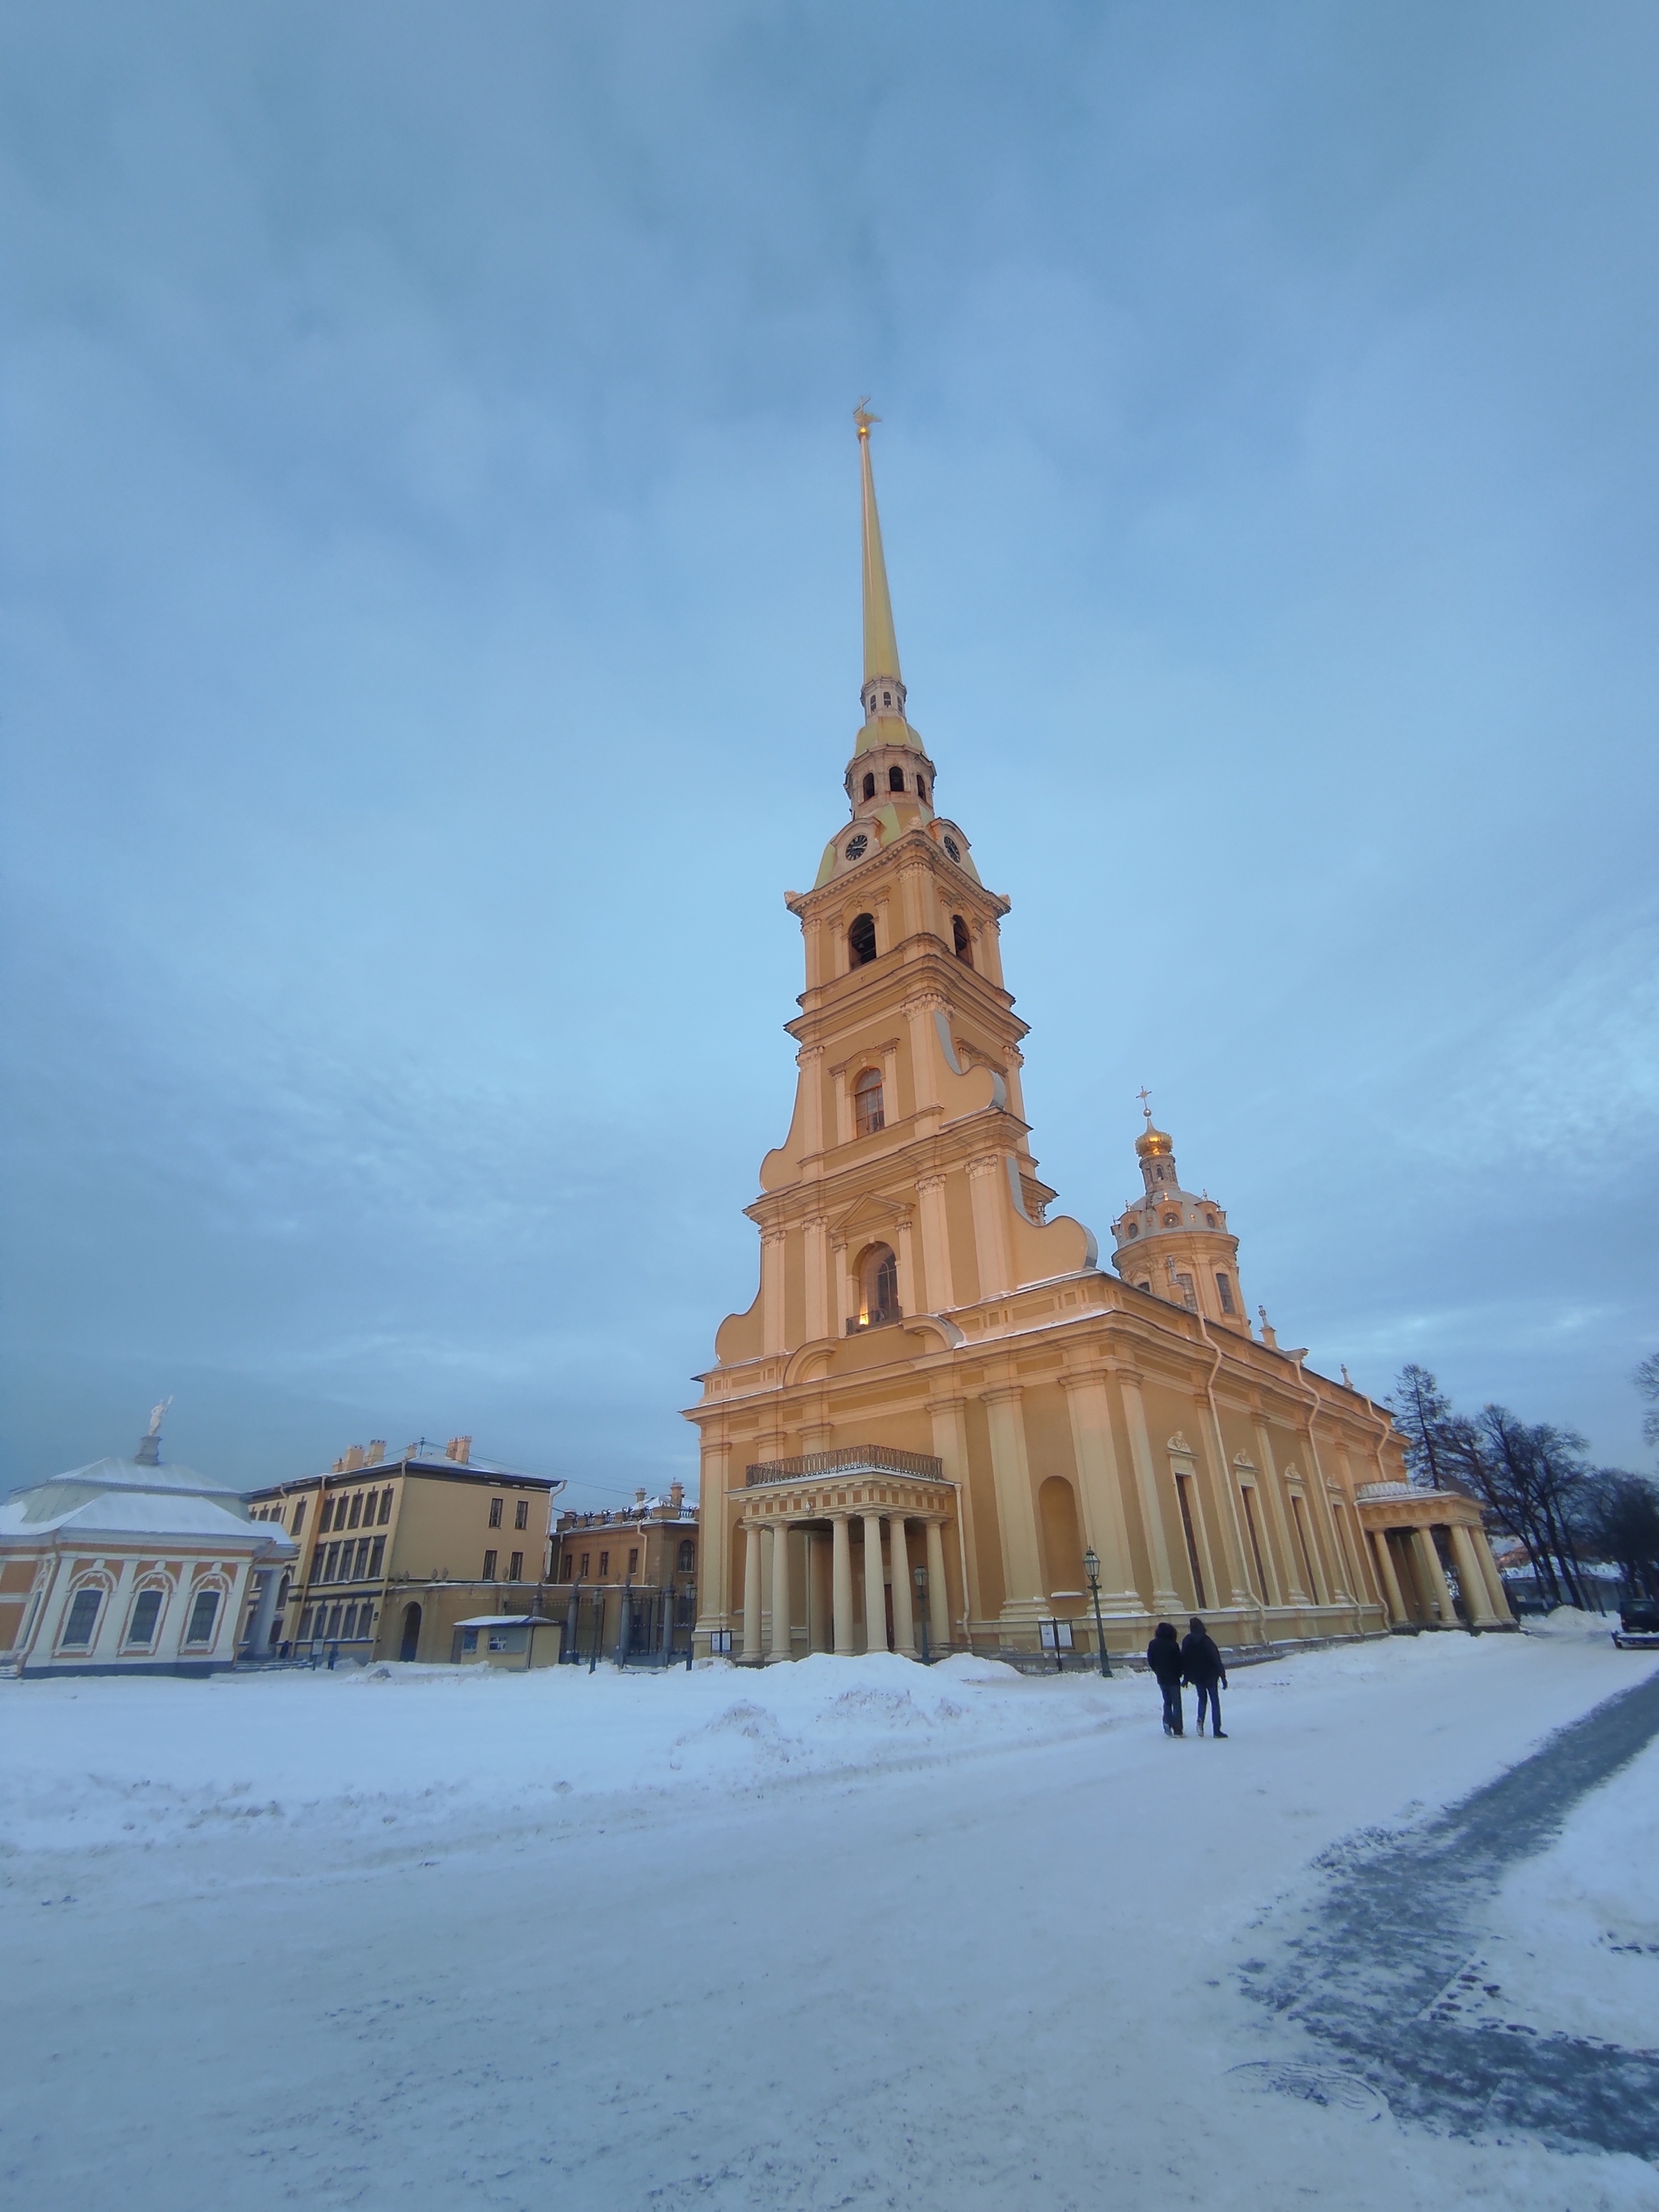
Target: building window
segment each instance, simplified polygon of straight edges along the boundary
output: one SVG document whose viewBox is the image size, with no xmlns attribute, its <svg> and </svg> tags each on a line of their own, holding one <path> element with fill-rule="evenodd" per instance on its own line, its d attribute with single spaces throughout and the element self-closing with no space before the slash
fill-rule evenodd
<svg viewBox="0 0 1659 2212">
<path fill-rule="evenodd" d="M 361 1523 L 364 1493 L 358 1492 L 352 1494 L 348 1527 L 355 1530 Z"/>
<path fill-rule="evenodd" d="M 509 1582 L 517 1583 L 522 1579 L 524 1554 L 521 1551 L 515 1551 L 510 1554 L 508 1577 Z"/>
<path fill-rule="evenodd" d="M 695 1542 L 690 1539 L 679 1543 L 678 1559 L 678 1569 L 680 1573 L 690 1573 L 695 1565 Z"/>
<path fill-rule="evenodd" d="M 343 1617 L 340 1633 L 343 1642 L 355 1639 L 357 1628 L 357 1606 L 354 1603 L 346 1606 Z"/>
<path fill-rule="evenodd" d="M 590 1575 L 590 1566 L 591 1554 L 586 1552 L 580 1555 L 580 1579 L 587 1579 Z"/>
<path fill-rule="evenodd" d="M 219 1607 L 219 1592 L 210 1589 L 198 1592 L 192 1602 L 185 1640 L 186 1646 L 204 1646 L 211 1643 Z"/>
<path fill-rule="evenodd" d="M 952 917 L 952 938 L 956 957 L 971 968 L 973 963 L 970 934 L 963 917 L 957 914 Z"/>
<path fill-rule="evenodd" d="M 393 1498 L 393 1490 L 388 1486 L 380 1494 L 377 1519 L 378 1525 L 386 1525 L 391 1517 Z"/>
<path fill-rule="evenodd" d="M 872 962 L 878 957 L 876 933 L 873 917 L 866 912 L 856 916 L 849 927 L 848 939 L 851 967 L 855 967 Z"/>
<path fill-rule="evenodd" d="M 500 1498 L 495 1498 L 490 1500 L 489 1514 L 489 1526 L 492 1528 L 499 1528 L 502 1522 L 503 1500 Z"/>
<path fill-rule="evenodd" d="M 337 1637 L 340 1630 L 343 1608 L 337 1601 L 328 1611 L 326 1628 L 322 1632 L 329 1640 Z"/>
<path fill-rule="evenodd" d="M 66 1624 L 60 1640 L 64 1647 L 83 1648 L 90 1646 L 104 1594 L 100 1588 L 82 1588 L 76 1592 L 71 1602 Z"/>
<path fill-rule="evenodd" d="M 1233 1316 L 1237 1310 L 1230 1277 L 1224 1272 L 1218 1272 L 1215 1277 L 1221 1310 L 1224 1315 Z"/>
<path fill-rule="evenodd" d="M 916 781 L 916 790 L 918 798 L 925 803 L 927 799 L 927 789 L 924 779 L 919 775 Z"/>
<path fill-rule="evenodd" d="M 368 1578 L 371 1571 L 369 1562 L 374 1546 L 369 1539 L 362 1539 L 357 1545 L 355 1579 L 361 1580 Z"/>
<path fill-rule="evenodd" d="M 381 1572 L 386 1539 L 378 1536 L 374 1540 L 370 1555 L 368 1572 L 370 1578 L 377 1578 Z"/>
<path fill-rule="evenodd" d="M 877 1326 L 899 1318 L 896 1256 L 890 1247 L 880 1243 L 870 1249 L 860 1265 L 861 1310 L 860 1319 L 864 1326 Z"/>
<path fill-rule="evenodd" d="M 137 1648 L 149 1648 L 154 1642 L 164 1593 L 159 1589 L 147 1589 L 139 1593 L 136 1601 L 127 1637 L 128 1644 Z"/>
<path fill-rule="evenodd" d="M 882 696 L 884 707 L 890 708 L 892 703 L 891 693 L 884 690 Z"/>
<path fill-rule="evenodd" d="M 872 800 L 876 792 L 876 779 L 873 773 L 868 773 L 864 776 L 862 787 L 862 797 L 866 801 Z"/>
<path fill-rule="evenodd" d="M 571 1554 L 566 1553 L 562 1556 L 560 1574 L 558 1579 L 564 1583 L 569 1583 L 572 1578 L 573 1559 Z"/>
<path fill-rule="evenodd" d="M 325 1583 L 332 1582 L 336 1577 L 335 1571 L 339 1555 L 340 1547 L 337 1542 L 329 1546 L 324 1554 L 322 1571 L 318 1579 Z"/>
<path fill-rule="evenodd" d="M 483 1579 L 491 1582 L 496 1579 L 497 1552 L 494 1549 L 488 1549 L 483 1554 Z"/>
<path fill-rule="evenodd" d="M 1163 1225 L 1166 1228 L 1175 1228 L 1180 1226 L 1180 1216 L 1178 1212 L 1169 1212 L 1163 1216 Z"/>
<path fill-rule="evenodd" d="M 637 1547 L 629 1547 L 628 1573 L 630 1577 L 637 1571 L 639 1562 L 639 1551 Z"/>
<path fill-rule="evenodd" d="M 854 1100 L 855 1133 L 860 1137 L 879 1133 L 884 1127 L 884 1097 L 883 1077 L 878 1069 L 866 1069 L 859 1075 L 854 1087 Z"/>
<path fill-rule="evenodd" d="M 303 1528 L 307 1510 L 307 1501 L 302 1498 L 296 1506 L 293 1525 L 293 1533 L 296 1537 Z"/>
<path fill-rule="evenodd" d="M 1130 1240 L 1138 1237 L 1139 1232 L 1138 1225 L 1131 1221 L 1127 1226 L 1127 1236 Z"/>
<path fill-rule="evenodd" d="M 529 1502 L 527 1498 L 521 1498 L 515 1504 L 514 1528 L 518 1530 L 523 1530 L 528 1528 Z"/>
<path fill-rule="evenodd" d="M 889 790 L 895 793 L 902 793 L 905 787 L 904 771 L 901 766 L 894 765 L 889 770 Z"/>
<path fill-rule="evenodd" d="M 1194 1313 L 1198 1310 L 1194 1279 L 1189 1273 L 1181 1273 L 1176 1277 L 1182 1303 L 1187 1310 Z"/>
<path fill-rule="evenodd" d="M 1206 1226 L 1212 1230 L 1218 1226 L 1214 1212 L 1206 1212 Z"/>
<path fill-rule="evenodd" d="M 610 1555 L 607 1549 L 599 1553 L 599 1577 L 602 1581 L 608 1577 Z"/>
<path fill-rule="evenodd" d="M 312 1636 L 315 1618 L 315 1608 L 307 1606 L 302 1613 L 297 1634 L 300 1639 L 307 1639 Z"/>
<path fill-rule="evenodd" d="M 327 1534 L 332 1526 L 335 1501 L 332 1498 L 325 1497 L 323 1503 L 319 1527 L 319 1533 Z"/>
</svg>

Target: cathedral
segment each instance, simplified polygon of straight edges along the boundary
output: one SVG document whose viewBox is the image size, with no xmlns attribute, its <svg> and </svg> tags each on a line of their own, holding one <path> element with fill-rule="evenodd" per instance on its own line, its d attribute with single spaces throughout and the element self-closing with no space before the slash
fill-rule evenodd
<svg viewBox="0 0 1659 2212">
<path fill-rule="evenodd" d="M 1478 1516 L 1462 1499 L 1425 1511 L 1386 1413 L 1252 1328 L 1225 1210 L 1182 1185 L 1170 1137 L 1146 1120 L 1136 1146 L 1143 1192 L 1115 1224 L 1109 1270 L 1082 1223 L 1050 1212 L 1022 1105 L 1023 1024 L 1005 982 L 999 931 L 1011 902 L 982 883 L 967 830 L 940 810 L 934 762 L 908 718 L 872 477 L 868 412 L 857 416 L 862 501 L 864 714 L 843 781 L 849 814 L 824 847 L 811 890 L 785 897 L 803 933 L 805 986 L 793 1022 L 799 1079 L 789 1133 L 760 1165 L 758 1296 L 720 1326 L 700 1401 L 702 1559 L 696 1650 L 751 1662 L 884 1650 L 925 1658 L 954 1648 L 1008 1656 L 1141 1648 L 1158 1619 L 1200 1613 L 1224 1647 L 1359 1635 L 1394 1626 L 1504 1626 L 1510 1616 Z"/>
</svg>

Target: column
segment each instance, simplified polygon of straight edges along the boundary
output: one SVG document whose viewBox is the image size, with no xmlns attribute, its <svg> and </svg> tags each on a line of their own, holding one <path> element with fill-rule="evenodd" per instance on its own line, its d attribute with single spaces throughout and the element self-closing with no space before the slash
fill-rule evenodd
<svg viewBox="0 0 1659 2212">
<path fill-rule="evenodd" d="M 744 1595 L 744 1642 L 742 1657 L 751 1662 L 761 1657 L 762 1594 L 761 1526 L 750 1520 L 744 1524 L 745 1545 Z"/>
<path fill-rule="evenodd" d="M 822 1070 L 823 1046 L 803 1047 L 797 1056 L 800 1077 L 804 1151 L 809 1159 L 820 1153 L 823 1148 L 823 1085 Z"/>
<path fill-rule="evenodd" d="M 950 1649 L 951 1637 L 942 1522 L 930 1518 L 926 1524 L 926 1559 L 928 1583 L 929 1633 L 934 1652 L 939 1653 Z"/>
<path fill-rule="evenodd" d="M 1006 1594 L 1001 1619 L 1006 1622 L 1033 1622 L 1049 1616 L 1050 1608 L 1042 1589 L 1036 1520 L 1022 1412 L 1022 1392 L 1017 1384 L 981 1394 L 987 1408 L 994 1480 L 1000 1527 Z"/>
<path fill-rule="evenodd" d="M 933 1022 L 933 1011 L 945 1006 L 943 999 L 935 994 L 924 994 L 904 1000 L 900 1011 L 908 1025 L 914 1106 L 916 1114 L 939 1103 L 938 1052 Z"/>
<path fill-rule="evenodd" d="M 945 1178 L 942 1174 L 922 1176 L 917 1182 L 923 1267 L 925 1284 L 920 1295 L 926 1302 L 922 1310 L 935 1313 L 945 1313 L 955 1302 L 950 1257 L 950 1244 L 945 1205 Z"/>
<path fill-rule="evenodd" d="M 1104 1376 L 1062 1375 L 1060 1379 L 1066 1402 L 1082 1501 L 1085 1540 L 1099 1557 L 1103 1615 L 1108 1611 L 1139 1613 L 1142 1600 L 1133 1585 L 1128 1538 Z"/>
<path fill-rule="evenodd" d="M 247 1655 L 251 1660 L 264 1659 L 269 1653 L 276 1597 L 280 1578 L 280 1569 L 274 1567 L 254 1571 L 259 1575 L 260 1583 L 255 1615 L 248 1642 Z"/>
<path fill-rule="evenodd" d="M 838 1337 L 844 1334 L 846 1322 L 854 1314 L 854 1300 L 848 1258 L 848 1247 L 845 1239 L 836 1238 L 832 1243 L 833 1273 L 835 1285 L 835 1303 L 827 1334 Z"/>
<path fill-rule="evenodd" d="M 1117 1381 L 1126 1420 L 1153 1580 L 1151 1610 L 1160 1614 L 1174 1614 L 1181 1610 L 1181 1601 L 1173 1583 L 1166 1528 L 1157 1487 L 1156 1474 L 1138 1376 L 1121 1373 Z"/>
<path fill-rule="evenodd" d="M 1497 1626 L 1486 1580 L 1479 1564 L 1468 1526 L 1454 1521 L 1449 1527 L 1449 1537 L 1469 1622 L 1474 1626 L 1485 1627 Z"/>
<path fill-rule="evenodd" d="M 1387 1604 L 1394 1622 L 1409 1623 L 1411 1617 L 1405 1602 L 1385 1529 L 1374 1528 L 1370 1533 Z"/>
<path fill-rule="evenodd" d="M 810 1655 L 830 1648 L 823 1580 L 822 1546 L 817 1534 L 809 1528 L 804 1535 L 805 1574 L 807 1650 Z"/>
<path fill-rule="evenodd" d="M 957 1542 L 964 1577 L 963 1642 L 971 1644 L 967 1623 L 982 1618 L 971 1492 L 969 1485 L 964 1399 L 957 1395 L 931 1400 L 929 1407 L 933 1454 L 939 1458 L 945 1474 L 955 1487 L 958 1519 Z"/>
<path fill-rule="evenodd" d="M 867 1652 L 879 1652 L 887 1650 L 885 1603 L 883 1576 L 880 1515 L 872 1510 L 861 1513 L 864 1540 L 865 1600 Z"/>
<path fill-rule="evenodd" d="M 770 1658 L 785 1661 L 792 1656 L 792 1622 L 788 1548 L 789 1526 L 781 1519 L 772 1525 Z"/>
<path fill-rule="evenodd" d="M 894 1648 L 900 1655 L 916 1657 L 913 1594 L 903 1513 L 896 1511 L 890 1517 L 890 1570 L 894 1613 Z"/>
<path fill-rule="evenodd" d="M 855 1648 L 849 1525 L 848 1515 L 836 1514 L 832 1520 L 832 1607 L 834 1648 L 837 1656 L 853 1656 Z"/>
<path fill-rule="evenodd" d="M 1012 1287 L 1006 1240 L 1006 1181 L 1003 1154 L 1000 1152 L 972 1158 L 967 1165 L 975 1237 L 979 1294 L 981 1300 L 997 1297 Z"/>
<path fill-rule="evenodd" d="M 763 1231 L 761 1278 L 763 1353 L 769 1355 L 781 1353 L 786 1348 L 785 1313 L 785 1278 L 786 1231 L 780 1227 Z"/>
<path fill-rule="evenodd" d="M 728 1441 L 711 1439 L 705 1431 L 701 1451 L 700 1511 L 702 1536 L 699 1547 L 697 1582 L 698 1618 L 694 1634 L 695 1648 L 705 1657 L 708 1653 L 710 1635 L 714 1629 L 730 1627 L 731 1528 L 726 1502 L 727 1473 L 732 1447 Z"/>
<path fill-rule="evenodd" d="M 1495 1620 L 1500 1626 L 1513 1626 L 1514 1616 L 1488 1540 L 1483 1529 L 1471 1529 L 1471 1540 L 1488 1589 Z"/>
<path fill-rule="evenodd" d="M 831 1334 L 828 1247 L 828 1218 L 823 1215 L 808 1216 L 804 1223 L 805 1331 L 809 1342 Z"/>
<path fill-rule="evenodd" d="M 902 1314 L 908 1316 L 920 1310 L 914 1264 L 912 1222 L 908 1215 L 896 1224 L 895 1244 L 899 1304 Z"/>
<path fill-rule="evenodd" d="M 1449 1627 L 1456 1626 L 1456 1616 L 1431 1529 L 1419 1526 L 1412 1531 L 1420 1580 L 1431 1602 L 1438 1601 L 1441 1625 Z"/>
</svg>

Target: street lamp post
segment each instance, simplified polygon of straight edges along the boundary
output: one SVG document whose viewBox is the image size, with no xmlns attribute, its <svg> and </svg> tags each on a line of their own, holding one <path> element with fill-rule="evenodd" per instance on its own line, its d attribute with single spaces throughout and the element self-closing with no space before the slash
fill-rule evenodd
<svg viewBox="0 0 1659 2212">
<path fill-rule="evenodd" d="M 1100 1562 L 1091 1546 L 1085 1554 L 1085 1571 L 1092 1598 L 1102 1678 L 1110 1679 L 1111 1672 L 1104 1636 L 1100 1605 L 1098 1574 Z"/>
<path fill-rule="evenodd" d="M 914 1570 L 914 1581 L 917 1596 L 917 1609 L 920 1616 L 921 1634 L 921 1660 L 924 1664 L 930 1664 L 929 1638 L 929 1623 L 927 1602 L 927 1569 L 920 1565 Z"/>
</svg>

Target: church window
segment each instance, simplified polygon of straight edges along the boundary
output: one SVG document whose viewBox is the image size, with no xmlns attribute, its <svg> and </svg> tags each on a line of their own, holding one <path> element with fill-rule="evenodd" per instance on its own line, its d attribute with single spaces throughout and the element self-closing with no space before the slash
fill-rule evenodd
<svg viewBox="0 0 1659 2212">
<path fill-rule="evenodd" d="M 1194 1278 L 1188 1273 L 1182 1273 L 1177 1275 L 1176 1279 L 1181 1297 L 1181 1301 L 1187 1310 L 1194 1312 L 1198 1311 Z"/>
<path fill-rule="evenodd" d="M 952 932 L 953 945 L 956 957 L 971 968 L 973 964 L 971 939 L 970 934 L 963 917 L 959 914 L 952 916 Z"/>
<path fill-rule="evenodd" d="M 925 780 L 918 775 L 916 785 L 917 797 L 925 803 L 927 799 L 927 789 Z"/>
<path fill-rule="evenodd" d="M 856 1080 L 854 1095 L 855 1127 L 858 1136 L 868 1136 L 881 1131 L 884 1126 L 884 1097 L 882 1074 L 875 1069 L 866 1069 Z"/>
<path fill-rule="evenodd" d="M 872 771 L 864 776 L 862 787 L 862 795 L 866 801 L 873 799 L 876 791 L 876 778 Z"/>
<path fill-rule="evenodd" d="M 488 1582 L 495 1581 L 498 1554 L 495 1549 L 487 1549 L 483 1554 L 483 1579 Z"/>
<path fill-rule="evenodd" d="M 882 696 L 884 706 L 890 708 L 892 702 L 890 691 L 884 691 Z"/>
<path fill-rule="evenodd" d="M 872 962 L 878 957 L 876 932 L 873 917 L 866 912 L 855 917 L 848 930 L 848 945 L 851 966 L 855 967 Z"/>
<path fill-rule="evenodd" d="M 1146 1279 L 1139 1279 L 1135 1286 L 1145 1291 L 1150 1292 L 1150 1280 Z"/>
<path fill-rule="evenodd" d="M 1166 1179 L 1166 1169 L 1162 1164 L 1156 1168 L 1156 1179 L 1162 1181 Z"/>
<path fill-rule="evenodd" d="M 354 1529 L 360 1525 L 364 1495 L 359 1492 L 352 1493 L 348 1523 L 348 1528 Z"/>
<path fill-rule="evenodd" d="M 1236 1313 L 1237 1310 L 1230 1277 L 1224 1272 L 1217 1272 L 1216 1279 L 1221 1310 L 1224 1314 L 1231 1316 Z"/>
<path fill-rule="evenodd" d="M 153 1644 L 164 1594 L 160 1589 L 148 1589 L 140 1592 L 136 1601 L 128 1633 L 128 1642 L 131 1646 L 147 1648 Z"/>
<path fill-rule="evenodd" d="M 1207 1212 L 1206 1216 L 1206 1226 L 1212 1229 L 1217 1228 L 1217 1220 L 1213 1212 Z"/>
<path fill-rule="evenodd" d="M 690 1539 L 679 1543 L 678 1557 L 678 1571 L 682 1573 L 690 1573 L 695 1565 L 695 1542 Z"/>
<path fill-rule="evenodd" d="M 83 1648 L 90 1646 L 103 1595 L 102 1589 L 89 1587 L 77 1591 L 72 1601 L 61 1641 L 65 1647 Z"/>
<path fill-rule="evenodd" d="M 1168 1212 L 1163 1217 L 1163 1225 L 1167 1228 L 1179 1227 L 1180 1217 L 1178 1212 Z"/>
<path fill-rule="evenodd" d="M 211 1641 L 219 1607 L 219 1595 L 215 1589 L 199 1591 L 193 1600 L 185 1641 L 187 1645 L 206 1646 Z"/>
<path fill-rule="evenodd" d="M 891 1248 L 884 1243 L 872 1246 L 864 1257 L 860 1271 L 862 1310 L 860 1317 L 862 1325 L 872 1328 L 899 1318 L 896 1261 Z"/>
<path fill-rule="evenodd" d="M 890 792 L 902 793 L 905 787 L 903 769 L 901 766 L 894 765 L 889 769 L 889 787 Z"/>
<path fill-rule="evenodd" d="M 501 1526 L 504 1499 L 494 1497 L 490 1501 L 489 1511 L 489 1526 L 492 1528 L 496 1528 Z"/>
<path fill-rule="evenodd" d="M 515 1503 L 514 1528 L 522 1531 L 527 1528 L 528 1519 L 529 1500 L 522 1498 Z"/>
<path fill-rule="evenodd" d="M 1127 1237 L 1131 1239 L 1136 1238 L 1139 1233 L 1138 1224 L 1132 1222 L 1127 1224 Z"/>
</svg>

